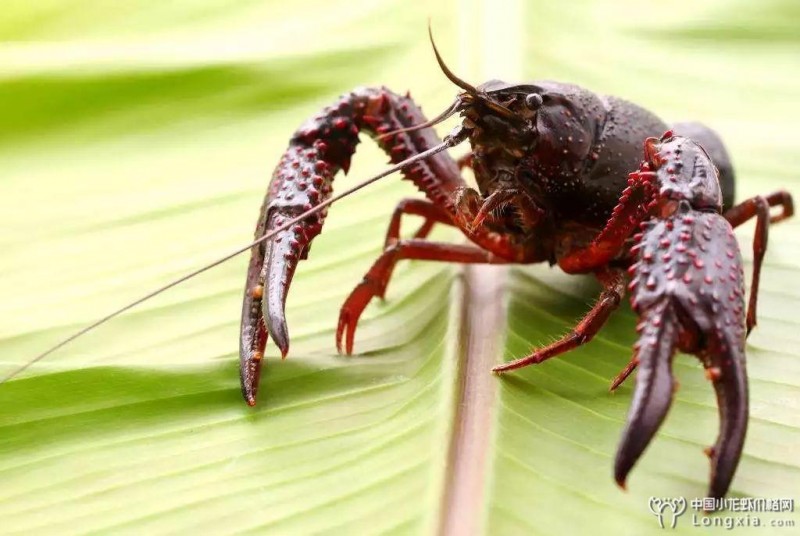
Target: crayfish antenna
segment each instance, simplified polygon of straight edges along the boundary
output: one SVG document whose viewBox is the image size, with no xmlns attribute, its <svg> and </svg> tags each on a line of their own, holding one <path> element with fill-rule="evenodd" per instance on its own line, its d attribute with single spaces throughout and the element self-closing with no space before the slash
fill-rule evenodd
<svg viewBox="0 0 800 536">
<path fill-rule="evenodd" d="M 415 131 L 435 126 L 449 118 L 461 109 L 462 103 L 457 99 L 447 108 L 437 116 L 427 121 L 411 126 L 390 131 L 376 136 L 377 140 L 387 139 L 402 133 Z"/>
<path fill-rule="evenodd" d="M 247 251 L 262 247 L 264 243 L 290 228 L 323 210 L 330 205 L 385 177 L 427 158 L 444 151 L 464 141 L 467 137 L 469 131 L 458 125 L 441 143 L 427 150 L 414 155 L 369 178 L 337 195 L 333 196 L 304 212 L 285 221 L 277 227 L 263 234 L 250 243 L 231 252 L 187 274 L 172 281 L 117 309 L 71 335 L 14 369 L 0 380 L 0 384 L 7 382 L 56 351 L 137 306 L 166 291 L 215 267 Z M 255 393 L 257 389 L 256 371 L 254 367 L 251 374 L 242 373 L 242 390 L 249 405 L 255 405 Z M 283 341 L 288 349 L 288 337 Z"/>
<path fill-rule="evenodd" d="M 428 27 L 429 37 L 438 65 L 447 78 L 457 86 L 474 95 L 478 94 L 477 88 L 455 75 L 445 63 L 438 50 L 435 43 L 432 32 L 432 27 L 429 19 Z"/>
</svg>

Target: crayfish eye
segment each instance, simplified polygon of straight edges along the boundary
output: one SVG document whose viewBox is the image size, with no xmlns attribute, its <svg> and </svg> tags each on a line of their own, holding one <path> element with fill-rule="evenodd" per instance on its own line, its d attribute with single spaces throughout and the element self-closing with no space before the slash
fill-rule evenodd
<svg viewBox="0 0 800 536">
<path fill-rule="evenodd" d="M 529 94 L 525 97 L 525 106 L 532 110 L 536 110 L 540 108 L 543 103 L 543 99 L 541 95 L 535 93 Z"/>
</svg>

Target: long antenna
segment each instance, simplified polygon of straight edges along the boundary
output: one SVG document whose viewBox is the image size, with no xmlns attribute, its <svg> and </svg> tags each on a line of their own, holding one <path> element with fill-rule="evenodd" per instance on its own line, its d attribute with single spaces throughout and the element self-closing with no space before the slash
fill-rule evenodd
<svg viewBox="0 0 800 536">
<path fill-rule="evenodd" d="M 457 98 L 448 108 L 434 118 L 419 124 L 401 128 L 378 135 L 376 140 L 381 140 L 387 138 L 392 137 L 398 134 L 422 129 L 432 127 L 444 121 L 450 117 L 460 109 L 462 103 Z"/>
<path fill-rule="evenodd" d="M 478 90 L 474 86 L 461 79 L 451 71 L 449 67 L 446 65 L 437 48 L 433 37 L 431 24 L 429 19 L 428 29 L 430 41 L 438 64 L 440 68 L 448 79 L 454 83 L 457 86 L 463 89 L 473 95 L 478 95 Z"/>
<path fill-rule="evenodd" d="M 456 145 L 465 140 L 467 131 L 459 125 L 439 145 L 411 157 L 390 167 L 374 176 L 339 194 L 328 199 L 263 235 L 247 245 L 239 248 L 169 283 L 110 313 L 66 338 L 12 371 L 0 380 L 0 385 L 13 378 L 28 368 L 71 342 L 140 304 L 204 272 L 209 270 L 262 243 L 344 197 L 348 196 L 369 185 L 416 162 L 430 157 Z"/>
</svg>

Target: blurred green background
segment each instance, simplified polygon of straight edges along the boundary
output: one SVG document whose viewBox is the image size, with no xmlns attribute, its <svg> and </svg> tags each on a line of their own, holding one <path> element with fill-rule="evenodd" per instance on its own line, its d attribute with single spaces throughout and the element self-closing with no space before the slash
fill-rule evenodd
<svg viewBox="0 0 800 536">
<path fill-rule="evenodd" d="M 798 185 L 800 105 L 800 5 L 795 0 L 672 2 L 646 7 L 637 1 L 509 2 L 500 14 L 478 2 L 192 0 L 188 1 L 2 0 L 0 41 L 0 375 L 103 314 L 249 240 L 268 179 L 292 132 L 307 117 L 355 85 L 381 84 L 413 95 L 431 115 L 444 107 L 456 92 L 434 63 L 424 28 L 431 17 L 442 53 L 468 78 L 521 70 L 523 78 L 569 81 L 641 103 L 668 120 L 698 119 L 717 128 L 728 144 L 739 175 L 738 198 Z M 361 322 L 353 358 L 336 357 L 333 336 L 339 305 L 379 252 L 386 223 L 395 201 L 414 192 L 413 186 L 390 179 L 334 207 L 309 260 L 300 267 L 287 307 L 293 349 L 284 363 L 271 344 L 258 408 L 245 407 L 238 388 L 237 333 L 246 258 L 237 259 L 127 314 L 0 387 L 0 534 L 167 533 L 433 533 L 439 529 L 458 388 L 456 268 L 432 264 L 402 263 L 383 304 L 370 305 Z M 607 383 L 630 358 L 635 318 L 626 306 L 588 347 L 496 382 L 485 485 L 475 515 L 486 534 L 644 534 L 661 530 L 647 508 L 648 496 L 704 496 L 708 468 L 700 449 L 717 435 L 714 395 L 694 357 L 675 360 L 681 387 L 667 422 L 621 493 L 611 479 L 612 458 L 629 403 L 631 386 L 608 396 Z M 792 497 L 800 481 L 800 325 L 800 225 L 797 218 L 773 228 L 762 280 L 759 325 L 748 342 L 752 418 L 745 453 L 732 489 L 733 496 Z M 538 267 L 514 270 L 505 360 L 565 332 L 587 307 L 596 289 L 591 282 Z M 366 142 L 339 188 L 380 169 L 386 159 Z M 737 232 L 748 260 L 753 230 L 750 223 Z M 507 26 L 517 46 L 496 42 L 497 23 Z M 678 523 L 678 532 L 695 533 L 687 513 Z"/>
</svg>

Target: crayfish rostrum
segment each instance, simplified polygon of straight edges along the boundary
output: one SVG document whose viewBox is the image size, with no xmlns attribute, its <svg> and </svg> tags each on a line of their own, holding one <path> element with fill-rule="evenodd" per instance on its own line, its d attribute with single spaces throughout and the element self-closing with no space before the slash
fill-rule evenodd
<svg viewBox="0 0 800 536">
<path fill-rule="evenodd" d="M 721 422 L 717 443 L 706 451 L 712 463 L 709 496 L 722 497 L 727 491 L 742 452 L 748 418 L 748 393 L 745 366 L 745 339 L 755 324 L 759 276 L 770 224 L 792 215 L 792 198 L 785 190 L 734 205 L 734 173 L 724 146 L 713 131 L 697 122 L 669 125 L 647 110 L 617 97 L 598 95 L 575 85 L 546 81 L 516 85 L 493 80 L 475 88 L 448 70 L 434 46 L 437 61 L 448 78 L 463 90 L 445 113 L 428 122 L 409 96 L 400 96 L 385 88 L 359 88 L 343 96 L 297 130 L 274 173 L 256 229 L 258 237 L 330 199 L 335 174 L 348 168 L 362 130 L 370 134 L 397 165 L 441 143 L 432 126 L 457 113 L 463 120 L 446 142 L 451 145 L 468 140 L 472 151 L 457 163 L 444 151 L 408 163 L 401 171 L 428 199 L 405 199 L 398 204 L 388 226 L 384 251 L 342 305 L 336 335 L 337 348 L 351 354 L 359 316 L 373 297 L 383 297 L 396 262 L 402 259 L 471 263 L 550 263 L 571 274 L 593 273 L 604 287 L 598 301 L 568 335 L 517 360 L 494 367 L 497 373 L 545 361 L 591 340 L 630 289 L 640 335 L 631 361 L 611 384 L 614 389 L 638 366 L 639 370 L 633 400 L 615 462 L 615 478 L 620 486 L 654 435 L 670 407 L 675 387 L 670 364 L 676 350 L 697 355 L 716 391 Z M 270 335 L 285 357 L 290 347 L 283 307 L 298 261 L 307 257 L 311 241 L 321 230 L 327 211 L 321 210 L 253 247 L 247 276 L 240 337 L 241 385 L 247 404 L 255 405 L 264 348 Z M 753 217 L 757 218 L 750 299 L 745 307 L 742 259 L 732 228 Z M 435 224 L 458 227 L 472 244 L 430 242 L 426 237 Z M 425 219 L 412 239 L 400 238 L 400 221 L 406 213 Z M 478 189 L 470 188 L 459 173 L 462 166 L 473 168 Z M 770 206 L 782 206 L 782 213 L 770 217 Z"/>
</svg>

